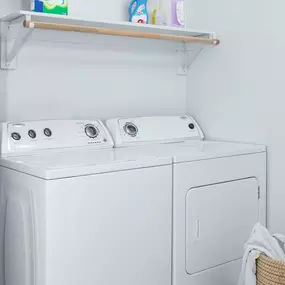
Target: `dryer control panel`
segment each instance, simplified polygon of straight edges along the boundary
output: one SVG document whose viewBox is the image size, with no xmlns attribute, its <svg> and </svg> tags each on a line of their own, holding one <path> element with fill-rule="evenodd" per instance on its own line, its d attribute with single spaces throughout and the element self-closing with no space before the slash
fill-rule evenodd
<svg viewBox="0 0 285 285">
<path fill-rule="evenodd" d="M 56 149 L 82 147 L 90 146 L 91 147 L 100 149 L 105 148 L 112 148 L 114 144 L 110 134 L 102 122 L 98 120 L 91 121 L 85 120 L 50 120 L 46 121 L 37 121 L 21 122 L 1 123 L 1 157 L 19 155 L 36 151 L 42 151 L 50 149 Z"/>
<path fill-rule="evenodd" d="M 160 116 L 156 117 L 148 117 L 126 118 L 120 118 L 108 120 L 106 122 L 107 127 L 112 135 L 116 146 L 119 147 L 135 145 L 142 145 L 154 143 L 167 143 L 187 141 L 195 139 L 198 140 L 203 140 L 204 138 L 203 132 L 195 120 L 189 116 Z"/>
</svg>

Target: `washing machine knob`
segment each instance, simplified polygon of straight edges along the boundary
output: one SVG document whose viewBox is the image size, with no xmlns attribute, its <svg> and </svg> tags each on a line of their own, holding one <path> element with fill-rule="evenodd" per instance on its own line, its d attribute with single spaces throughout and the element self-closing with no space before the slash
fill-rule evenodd
<svg viewBox="0 0 285 285">
<path fill-rule="evenodd" d="M 127 122 L 124 127 L 124 129 L 125 133 L 126 133 L 131 136 L 134 137 L 137 135 L 138 131 L 138 129 L 136 125 L 132 123 L 128 122 Z"/>
<path fill-rule="evenodd" d="M 85 132 L 88 137 L 91 138 L 96 138 L 98 136 L 99 132 L 99 130 L 93 125 L 87 125 L 85 128 Z"/>
<path fill-rule="evenodd" d="M 29 137 L 33 139 L 37 138 L 36 137 L 36 132 L 33 130 L 29 130 L 28 133 Z"/>
<path fill-rule="evenodd" d="M 21 139 L 21 135 L 19 133 L 15 132 L 11 134 L 11 136 L 13 139 L 14 140 L 19 141 Z"/>
<path fill-rule="evenodd" d="M 51 137 L 52 136 L 52 132 L 49 128 L 45 128 L 44 131 L 44 135 L 47 137 Z"/>
</svg>

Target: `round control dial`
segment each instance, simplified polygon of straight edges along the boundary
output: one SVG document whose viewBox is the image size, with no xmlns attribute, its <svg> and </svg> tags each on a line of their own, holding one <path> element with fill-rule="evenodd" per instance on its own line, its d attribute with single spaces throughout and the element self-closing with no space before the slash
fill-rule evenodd
<svg viewBox="0 0 285 285">
<path fill-rule="evenodd" d="M 52 136 L 52 132 L 49 128 L 45 128 L 44 131 L 45 136 L 50 137 Z"/>
<path fill-rule="evenodd" d="M 29 137 L 33 139 L 37 138 L 36 137 L 36 132 L 33 130 L 29 130 L 28 133 Z"/>
<path fill-rule="evenodd" d="M 195 129 L 195 125 L 192 123 L 191 123 L 188 125 L 191 130 Z"/>
<path fill-rule="evenodd" d="M 96 138 L 99 134 L 99 130 L 93 125 L 87 125 L 85 128 L 85 132 L 88 137 L 91 138 Z"/>
<path fill-rule="evenodd" d="M 18 141 L 21 139 L 21 135 L 18 133 L 15 132 L 11 134 L 12 139 Z"/>
<path fill-rule="evenodd" d="M 132 123 L 128 122 L 129 123 L 126 123 L 124 127 L 124 131 L 129 135 L 133 137 L 135 137 L 138 133 L 138 129 L 136 125 Z"/>
</svg>

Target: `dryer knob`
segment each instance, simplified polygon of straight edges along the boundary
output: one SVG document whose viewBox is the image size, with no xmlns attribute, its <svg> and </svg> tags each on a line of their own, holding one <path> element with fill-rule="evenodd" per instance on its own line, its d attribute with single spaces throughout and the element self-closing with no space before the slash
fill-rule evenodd
<svg viewBox="0 0 285 285">
<path fill-rule="evenodd" d="M 190 122 L 189 127 L 192 131 L 195 127 L 196 126 L 192 123 L 191 124 Z"/>
<path fill-rule="evenodd" d="M 138 134 L 138 129 L 136 125 L 132 123 L 129 122 L 125 124 L 124 129 L 125 133 L 126 133 L 131 136 L 134 137 Z"/>
</svg>

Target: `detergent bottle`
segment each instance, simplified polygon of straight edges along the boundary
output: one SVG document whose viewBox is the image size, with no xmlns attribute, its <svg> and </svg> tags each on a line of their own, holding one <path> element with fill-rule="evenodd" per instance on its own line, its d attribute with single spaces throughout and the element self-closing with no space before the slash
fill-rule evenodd
<svg viewBox="0 0 285 285">
<path fill-rule="evenodd" d="M 171 24 L 172 26 L 185 27 L 185 0 L 171 0 Z"/>
<path fill-rule="evenodd" d="M 129 21 L 133 23 L 140 23 L 147 24 L 148 22 L 147 2 L 147 0 L 132 0 L 132 1 L 129 7 L 129 14 L 130 16 Z"/>
</svg>

